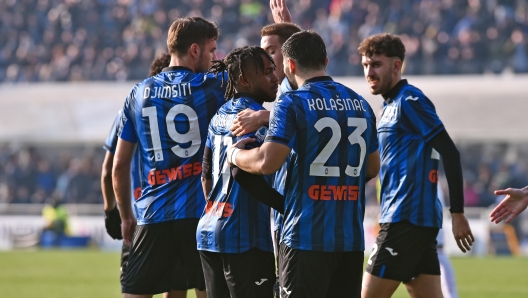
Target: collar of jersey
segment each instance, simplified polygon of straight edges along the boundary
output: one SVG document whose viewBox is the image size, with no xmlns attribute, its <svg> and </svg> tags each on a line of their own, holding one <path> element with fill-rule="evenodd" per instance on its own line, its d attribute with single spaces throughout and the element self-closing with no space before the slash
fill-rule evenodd
<svg viewBox="0 0 528 298">
<path fill-rule="evenodd" d="M 183 70 L 191 72 L 193 72 L 190 68 L 182 66 L 170 66 L 162 69 L 162 72 L 167 72 L 172 71 Z"/>
<path fill-rule="evenodd" d="M 307 84 L 316 82 L 325 81 L 333 81 L 333 79 L 329 76 L 317 76 L 319 77 L 314 77 L 306 80 L 304 81 L 303 86 Z"/>
<path fill-rule="evenodd" d="M 382 95 L 386 103 L 390 103 L 396 97 L 400 91 L 402 87 L 408 84 L 406 79 L 402 79 L 391 89 L 386 93 Z"/>
</svg>

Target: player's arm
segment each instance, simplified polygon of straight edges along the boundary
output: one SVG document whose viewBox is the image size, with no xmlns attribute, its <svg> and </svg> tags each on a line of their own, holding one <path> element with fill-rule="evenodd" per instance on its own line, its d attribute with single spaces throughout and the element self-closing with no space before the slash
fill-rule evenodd
<svg viewBox="0 0 528 298">
<path fill-rule="evenodd" d="M 272 12 L 273 18 L 275 23 L 281 23 L 286 22 L 290 23 L 292 22 L 292 18 L 289 10 L 286 4 L 286 0 L 270 0 L 270 7 Z"/>
<path fill-rule="evenodd" d="M 528 186 L 521 189 L 510 188 L 503 190 L 496 190 L 494 195 L 506 195 L 506 196 L 497 207 L 496 206 L 490 214 L 490 220 L 493 222 L 498 223 L 505 219 L 505 222 L 508 223 L 512 220 L 519 214 L 527 208 L 528 204 Z"/>
<path fill-rule="evenodd" d="M 212 157 L 213 153 L 211 148 L 207 146 L 205 146 L 203 159 L 202 164 L 202 172 L 201 181 L 205 199 L 207 200 L 208 196 L 212 189 L 212 183 L 213 185 L 212 176 Z"/>
<path fill-rule="evenodd" d="M 291 150 L 288 146 L 274 142 L 266 142 L 260 147 L 249 150 L 242 149 L 248 144 L 256 140 L 252 138 L 247 138 L 239 141 L 228 148 L 227 155 L 228 162 L 233 165 L 235 165 L 247 172 L 262 175 L 268 175 L 273 173 L 280 169 L 281 166 L 288 156 Z"/>
<path fill-rule="evenodd" d="M 129 142 L 123 139 L 119 138 L 116 151 L 114 158 L 113 169 L 112 173 L 114 190 L 118 206 L 120 210 L 122 223 L 122 234 L 126 245 L 130 245 L 136 224 L 136 220 L 132 211 L 131 192 L 131 179 L 130 172 L 131 164 L 136 147 L 136 143 Z"/>
<path fill-rule="evenodd" d="M 463 178 L 459 152 L 454 143 L 445 129 L 443 129 L 429 141 L 434 149 L 441 155 L 449 189 L 450 203 L 450 211 L 452 216 L 453 230 L 453 234 L 460 249 L 464 252 L 469 251 L 474 240 L 469 224 L 464 214 Z"/>
<path fill-rule="evenodd" d="M 263 176 L 249 173 L 244 171 L 237 167 L 233 167 L 231 171 L 233 177 L 245 191 L 258 200 L 263 203 L 276 210 L 283 215 L 284 212 L 284 196 L 277 191 L 265 180 Z"/>
<path fill-rule="evenodd" d="M 366 174 L 367 181 L 369 181 L 374 178 L 379 174 L 380 166 L 380 157 L 379 152 L 377 149 L 376 151 L 370 154 L 369 155 L 367 159 Z"/>
<path fill-rule="evenodd" d="M 268 125 L 270 116 L 270 112 L 267 110 L 263 110 L 255 111 L 249 108 L 248 108 L 243 111 L 239 112 L 230 129 L 234 136 L 241 136 L 255 131 L 264 125 Z"/>
<path fill-rule="evenodd" d="M 102 167 L 101 180 L 101 186 L 104 204 L 105 220 L 105 227 L 109 235 L 114 239 L 122 239 L 121 226 L 121 220 L 119 210 L 117 209 L 112 180 L 112 171 L 114 156 L 113 152 L 107 151 L 104 159 Z"/>
</svg>

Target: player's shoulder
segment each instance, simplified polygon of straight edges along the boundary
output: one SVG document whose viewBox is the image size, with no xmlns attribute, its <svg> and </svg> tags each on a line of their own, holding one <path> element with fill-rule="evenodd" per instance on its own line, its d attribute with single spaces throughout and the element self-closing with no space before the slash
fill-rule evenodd
<svg viewBox="0 0 528 298">
<path fill-rule="evenodd" d="M 403 103 L 404 102 L 408 102 L 419 101 L 428 100 L 424 93 L 420 89 L 413 85 L 409 84 L 405 84 L 400 91 L 400 97 Z"/>
</svg>

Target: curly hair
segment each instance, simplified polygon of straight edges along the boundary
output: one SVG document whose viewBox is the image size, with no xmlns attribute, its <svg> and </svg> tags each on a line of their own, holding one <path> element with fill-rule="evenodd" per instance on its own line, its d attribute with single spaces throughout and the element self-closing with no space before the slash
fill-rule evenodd
<svg viewBox="0 0 528 298">
<path fill-rule="evenodd" d="M 374 55 L 384 55 L 388 57 L 398 57 L 403 63 L 405 56 L 405 47 L 399 36 L 397 35 L 385 33 L 381 33 L 369 37 L 362 41 L 358 48 L 359 53 L 363 56 L 370 57 Z"/>
<path fill-rule="evenodd" d="M 226 100 L 232 98 L 236 93 L 236 84 L 240 75 L 244 76 L 244 70 L 251 61 L 258 73 L 258 70 L 264 71 L 264 61 L 262 57 L 263 55 L 269 59 L 274 66 L 275 66 L 273 59 L 264 49 L 256 46 L 246 46 L 241 48 L 237 48 L 228 53 L 224 59 L 220 60 L 214 60 L 212 65 L 207 72 L 217 75 L 222 72 L 227 71 L 228 75 L 228 81 L 225 96 Z M 222 85 L 224 82 L 222 76 Z"/>
<path fill-rule="evenodd" d="M 171 58 L 171 54 L 165 53 L 164 54 L 153 61 L 150 67 L 149 77 L 152 76 L 159 74 L 163 69 L 164 68 L 169 66 Z"/>
</svg>

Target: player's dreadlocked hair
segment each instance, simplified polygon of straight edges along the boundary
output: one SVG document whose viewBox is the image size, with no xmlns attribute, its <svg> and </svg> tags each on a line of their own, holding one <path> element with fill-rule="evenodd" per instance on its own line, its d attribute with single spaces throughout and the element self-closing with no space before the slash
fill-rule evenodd
<svg viewBox="0 0 528 298">
<path fill-rule="evenodd" d="M 251 61 L 255 67 L 257 73 L 259 71 L 264 71 L 264 62 L 262 56 L 268 57 L 274 66 L 275 66 L 274 62 L 270 55 L 262 48 L 255 46 L 247 46 L 240 48 L 233 49 L 223 60 L 214 60 L 212 65 L 208 71 L 209 72 L 217 75 L 226 70 L 228 74 L 228 81 L 225 96 L 226 100 L 230 99 L 235 95 L 236 91 L 235 87 L 240 75 L 244 76 L 244 70 Z M 223 83 L 223 76 L 222 78 L 222 85 Z"/>
</svg>

